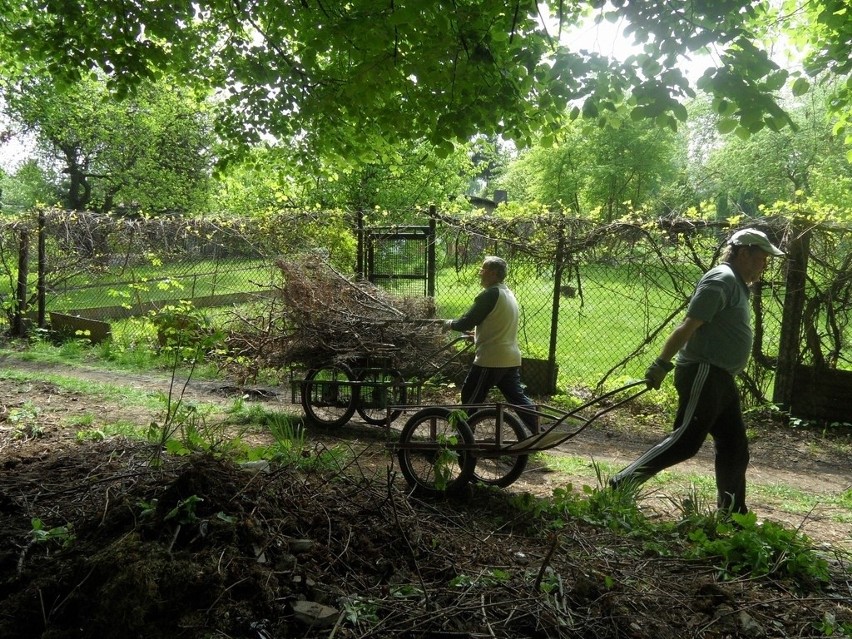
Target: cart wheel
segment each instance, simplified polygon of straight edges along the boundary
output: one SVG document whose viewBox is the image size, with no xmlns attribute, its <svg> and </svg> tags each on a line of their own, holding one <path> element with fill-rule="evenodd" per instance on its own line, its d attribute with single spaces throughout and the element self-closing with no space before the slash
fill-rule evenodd
<svg viewBox="0 0 852 639">
<path fill-rule="evenodd" d="M 398 371 L 378 368 L 362 370 L 358 376 L 360 382 L 356 404 L 356 409 L 358 413 L 367 423 L 375 425 L 386 425 L 388 421 L 387 405 L 406 405 L 407 390 L 404 384 L 404 378 Z M 397 410 L 390 413 L 390 422 L 394 421 L 401 414 L 401 410 Z"/>
<path fill-rule="evenodd" d="M 336 427 L 346 424 L 355 413 L 355 390 L 352 383 L 353 377 L 349 367 L 340 364 L 309 370 L 301 387 L 301 402 L 305 413 L 310 421 L 320 425 Z"/>
<path fill-rule="evenodd" d="M 496 452 L 488 455 L 478 454 L 475 461 L 474 482 L 501 487 L 509 486 L 522 474 L 528 464 L 528 455 L 500 454 Z M 494 408 L 477 409 L 468 419 L 468 423 L 477 444 L 494 444 L 496 440 L 498 419 L 498 409 Z M 529 429 L 524 425 L 516 415 L 504 410 L 502 414 L 501 435 L 500 440 L 502 448 L 531 436 Z"/>
<path fill-rule="evenodd" d="M 401 432 L 398 457 L 402 473 L 418 495 L 429 497 L 435 497 L 460 491 L 468 484 L 473 475 L 475 459 L 469 452 L 452 448 L 457 445 L 473 446 L 473 436 L 466 422 L 453 411 L 442 407 L 428 407 L 417 412 L 408 419 Z"/>
</svg>

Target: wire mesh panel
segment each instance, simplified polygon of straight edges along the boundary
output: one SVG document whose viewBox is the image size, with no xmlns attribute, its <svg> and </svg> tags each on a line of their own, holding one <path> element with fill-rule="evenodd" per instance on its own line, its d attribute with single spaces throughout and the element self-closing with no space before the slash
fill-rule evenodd
<svg viewBox="0 0 852 639">
<path fill-rule="evenodd" d="M 369 280 L 408 301 L 425 297 L 428 317 L 457 318 L 467 311 L 480 290 L 478 270 L 486 255 L 502 256 L 509 264 L 507 283 L 517 297 L 521 312 L 519 337 L 524 359 L 522 374 L 528 384 L 538 363 L 547 362 L 545 386 L 550 385 L 557 365 L 560 388 L 642 375 L 647 362 L 685 313 L 687 303 L 701 274 L 718 262 L 731 229 L 725 221 L 663 219 L 608 224 L 556 214 L 506 218 L 493 214 L 451 216 L 432 211 L 429 225 L 364 230 L 366 253 L 359 257 L 359 268 L 369 262 Z M 350 217 L 312 211 L 288 214 L 286 220 L 133 218 L 51 210 L 0 219 L 0 324 L 8 333 L 20 317 L 28 327 L 36 322 L 34 311 L 43 316 L 85 310 L 89 319 L 109 321 L 116 339 L 115 317 L 133 316 L 124 332 L 141 331 L 130 340 L 136 345 L 151 337 L 139 321 L 152 310 L 190 298 L 199 307 L 208 303 L 235 305 L 277 289 L 276 259 L 303 254 L 319 244 L 323 250 L 309 252 L 336 264 L 344 278 L 354 245 Z M 753 291 L 755 339 L 753 357 L 743 379 L 752 397 L 766 397 L 777 380 L 774 373 L 779 360 L 822 368 L 852 369 L 848 349 L 850 231 L 833 225 L 810 225 L 794 232 L 780 220 L 750 220 L 791 251 L 786 259 L 774 259 Z M 788 274 L 794 267 L 803 272 L 798 286 L 790 284 Z M 305 229 L 299 236 L 287 230 L 293 228 Z"/>
<path fill-rule="evenodd" d="M 554 312 L 554 259 L 543 259 L 537 254 L 542 246 L 529 235 L 532 228 L 522 221 L 515 227 L 484 216 L 471 219 L 458 219 L 441 216 L 435 240 L 436 262 L 436 303 L 438 316 L 446 318 L 458 318 L 467 311 L 480 291 L 479 269 L 486 256 L 493 255 L 505 259 L 509 267 L 506 283 L 516 296 L 520 310 L 519 341 L 524 359 L 522 366 L 522 379 L 532 394 L 550 394 L 555 387 L 556 357 L 551 357 L 550 346 Z"/>
<path fill-rule="evenodd" d="M 429 294 L 431 273 L 429 267 L 428 250 L 431 239 L 430 226 L 370 228 L 365 233 L 367 280 L 390 292 L 403 296 L 424 296 Z"/>
<path fill-rule="evenodd" d="M 282 219 L 203 218 L 123 216 L 51 209 L 23 213 L 0 224 L 0 264 L 4 281 L 17 281 L 20 268 L 17 258 L 23 231 L 28 231 L 30 260 L 27 272 L 23 277 L 27 319 L 32 324 L 46 322 L 52 312 L 112 322 L 114 339 L 119 335 L 133 345 L 157 338 L 147 320 L 152 313 L 188 299 L 197 307 L 226 307 L 253 302 L 269 294 L 276 280 L 275 256 L 311 248 L 309 234 L 338 236 L 348 234 L 348 227 L 334 228 L 341 221 L 333 215 L 318 215 L 314 212 L 282 214 Z M 0 299 L 6 320 L 21 307 L 12 288 L 0 286 Z M 281 229 L 301 226 L 293 221 L 312 223 L 311 230 L 297 236 Z M 44 310 L 36 320 L 35 309 Z"/>
<path fill-rule="evenodd" d="M 703 272 L 717 263 L 730 230 L 725 223 L 661 221 L 650 225 L 622 222 L 603 225 L 596 221 L 572 219 L 556 214 L 529 218 L 503 219 L 481 215 L 458 218 L 442 216 L 436 240 L 438 273 L 436 291 L 436 307 L 440 317 L 457 317 L 466 310 L 479 290 L 477 271 L 485 255 L 498 255 L 509 262 L 508 284 L 517 297 L 521 312 L 519 339 L 525 362 L 548 360 L 558 367 L 559 387 L 595 386 L 611 379 L 640 377 L 676 323 L 682 319 L 696 283 Z M 754 322 L 761 328 L 755 350 L 766 354 L 769 361 L 777 350 L 778 321 L 783 301 L 772 283 L 783 281 L 778 260 L 765 275 L 766 284 L 754 294 L 762 303 Z M 753 376 L 754 395 L 765 395 L 770 378 Z M 521 377 L 528 378 L 531 367 L 524 366 Z"/>
</svg>

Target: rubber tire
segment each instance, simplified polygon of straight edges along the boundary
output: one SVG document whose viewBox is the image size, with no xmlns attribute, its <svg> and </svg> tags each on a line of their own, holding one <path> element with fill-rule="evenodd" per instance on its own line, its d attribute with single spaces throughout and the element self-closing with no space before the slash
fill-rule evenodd
<svg viewBox="0 0 852 639">
<path fill-rule="evenodd" d="M 346 365 L 338 364 L 309 370 L 301 386 L 301 403 L 308 420 L 315 424 L 331 427 L 336 427 L 344 425 L 349 422 L 356 410 L 355 402 L 358 389 L 352 384 L 353 376 L 351 371 Z M 324 389 L 333 394 L 330 402 L 323 399 L 322 394 Z M 341 382 L 337 385 L 322 385 L 315 383 L 315 379 L 318 382 L 324 381 Z"/>
<path fill-rule="evenodd" d="M 435 470 L 436 451 L 413 450 L 407 446 L 415 442 L 423 443 L 434 442 L 439 446 L 437 436 L 456 437 L 459 444 L 473 446 L 474 440 L 470 428 L 463 419 L 451 418 L 453 411 L 443 407 L 427 407 L 413 414 L 406 422 L 401 432 L 398 452 L 398 459 L 402 473 L 415 494 L 422 497 L 438 497 L 461 493 L 469 484 L 473 476 L 475 457 L 464 451 L 459 452 L 457 458 L 450 466 L 455 472 L 451 479 L 438 479 Z M 437 431 L 431 427 L 434 421 Z"/>
<path fill-rule="evenodd" d="M 518 479 L 527 467 L 529 455 L 505 455 L 494 457 L 484 457 L 480 455 L 475 461 L 473 481 L 482 484 L 500 487 L 508 486 Z M 477 443 L 495 443 L 498 408 L 482 408 L 475 411 L 467 421 Z M 501 445 L 506 446 L 531 436 L 530 431 L 517 416 L 503 409 L 502 416 L 502 430 Z"/>
<path fill-rule="evenodd" d="M 358 375 L 358 380 L 362 382 L 380 382 L 388 388 L 392 393 L 391 397 L 387 398 L 388 403 L 392 405 L 402 405 L 406 403 L 407 390 L 404 384 L 405 380 L 399 371 L 379 369 L 364 369 Z M 365 394 L 369 393 L 376 387 L 369 385 L 359 385 L 356 401 L 356 411 L 363 420 L 369 424 L 376 425 L 388 425 L 388 413 L 386 408 L 373 408 L 365 407 L 363 401 Z M 400 415 L 402 410 L 391 411 L 390 422 L 396 420 Z"/>
</svg>

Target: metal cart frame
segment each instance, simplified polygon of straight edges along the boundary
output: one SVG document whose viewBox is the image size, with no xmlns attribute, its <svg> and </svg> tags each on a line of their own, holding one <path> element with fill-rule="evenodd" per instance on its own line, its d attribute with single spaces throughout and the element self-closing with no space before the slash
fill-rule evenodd
<svg viewBox="0 0 852 639">
<path fill-rule="evenodd" d="M 601 416 L 635 399 L 649 390 L 646 380 L 637 380 L 598 396 L 569 411 L 542 404 L 536 410 L 501 403 L 486 405 L 457 405 L 414 407 L 392 407 L 396 410 L 415 410 L 403 426 L 398 442 L 389 443 L 387 448 L 396 454 L 403 475 L 413 490 L 422 495 L 434 496 L 457 492 L 472 481 L 504 487 L 515 481 L 524 471 L 530 454 L 554 448 L 578 435 Z M 514 413 L 519 410 L 535 413 L 545 425 L 538 433 L 531 434 Z M 591 409 L 593 414 L 584 416 Z"/>
<path fill-rule="evenodd" d="M 310 422 L 319 426 L 338 427 L 348 423 L 356 413 L 370 425 L 387 426 L 402 414 L 403 406 L 419 405 L 422 387 L 426 380 L 439 374 L 472 348 L 473 344 L 467 335 L 463 334 L 448 342 L 432 353 L 424 357 L 424 369 L 407 374 L 389 366 L 381 365 L 390 358 L 380 353 L 358 358 L 351 364 L 335 362 L 308 368 L 298 368 L 290 370 L 291 400 L 295 403 L 300 403 Z M 461 342 L 464 346 L 439 365 L 426 366 L 438 355 L 453 348 Z M 442 320 L 411 320 L 418 324 L 439 322 Z"/>
</svg>

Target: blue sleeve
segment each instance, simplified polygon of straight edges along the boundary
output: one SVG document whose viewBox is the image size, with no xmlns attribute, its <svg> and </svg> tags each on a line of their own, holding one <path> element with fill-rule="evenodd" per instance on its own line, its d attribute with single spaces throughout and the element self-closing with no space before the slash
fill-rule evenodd
<svg viewBox="0 0 852 639">
<path fill-rule="evenodd" d="M 470 309 L 460 318 L 453 321 L 451 326 L 455 330 L 464 332 L 472 330 L 484 320 L 491 312 L 495 307 L 499 298 L 499 290 L 495 285 L 484 290 L 477 295 Z"/>
</svg>

